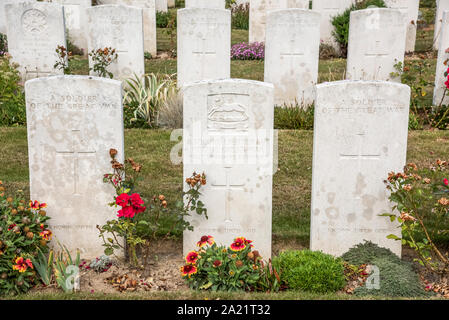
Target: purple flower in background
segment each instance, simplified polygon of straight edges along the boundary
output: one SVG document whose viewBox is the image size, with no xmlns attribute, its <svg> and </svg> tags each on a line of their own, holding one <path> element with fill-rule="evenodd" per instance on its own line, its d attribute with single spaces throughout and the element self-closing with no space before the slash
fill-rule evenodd
<svg viewBox="0 0 449 320">
<path fill-rule="evenodd" d="M 231 51 L 231 59 L 238 60 L 264 60 L 264 55 L 265 47 L 263 42 L 245 43 L 244 41 L 243 43 L 239 43 L 232 46 Z"/>
</svg>

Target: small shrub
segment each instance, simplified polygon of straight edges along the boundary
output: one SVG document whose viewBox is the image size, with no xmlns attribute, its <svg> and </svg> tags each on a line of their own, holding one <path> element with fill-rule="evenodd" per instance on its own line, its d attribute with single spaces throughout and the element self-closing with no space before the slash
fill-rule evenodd
<svg viewBox="0 0 449 320">
<path fill-rule="evenodd" d="M 231 48 L 231 59 L 236 60 L 264 60 L 265 47 L 263 42 L 247 43 L 244 42 L 233 45 Z"/>
<path fill-rule="evenodd" d="M 300 251 L 289 251 L 281 252 L 278 257 L 273 259 L 273 264 L 281 273 L 281 282 L 285 283 L 290 289 L 309 291 L 320 293 L 333 292 L 343 289 L 346 283 L 344 272 L 344 266 L 341 260 L 330 255 L 315 251 L 305 250 Z"/>
<path fill-rule="evenodd" d="M 336 51 L 334 46 L 330 44 L 325 43 L 321 41 L 320 45 L 319 54 L 319 58 L 323 60 L 334 59 L 332 58 L 337 58 L 339 57 L 339 53 Z"/>
<path fill-rule="evenodd" d="M 117 60 L 118 56 L 115 49 L 110 47 L 106 47 L 102 49 L 92 50 L 89 54 L 93 63 L 93 67 L 88 69 L 96 74 L 100 77 L 107 77 L 111 79 L 113 78 L 113 73 L 109 72 L 107 69 L 111 64 Z"/>
<path fill-rule="evenodd" d="M 418 276 L 414 271 L 410 263 L 403 261 L 389 249 L 380 247 L 372 242 L 366 241 L 365 243 L 359 244 L 350 249 L 350 250 L 341 256 L 343 260 L 353 265 L 370 265 L 379 267 L 379 289 L 369 289 L 367 286 L 357 287 L 353 294 L 360 296 L 379 296 L 402 297 L 420 297 L 429 296 L 420 283 Z"/>
<path fill-rule="evenodd" d="M 131 125 L 135 122 L 140 125 L 145 122 L 148 127 L 157 127 L 158 125 L 159 111 L 166 102 L 168 98 L 177 95 L 176 81 L 170 76 L 155 74 L 150 74 L 139 77 L 136 75 L 132 78 L 127 80 L 127 89 L 125 87 L 124 106 L 129 109 L 126 112 L 127 114 L 132 110 L 134 117 L 126 121 Z"/>
<path fill-rule="evenodd" d="M 332 18 L 332 24 L 334 27 L 333 35 L 340 46 L 342 56 L 345 57 L 347 56 L 348 40 L 349 34 L 349 30 L 350 14 L 352 11 L 365 9 L 371 6 L 380 7 L 386 7 L 384 0 L 357 0 L 354 4 L 343 12 L 343 13 Z"/>
<path fill-rule="evenodd" d="M 274 125 L 275 129 L 291 129 L 312 130 L 314 123 L 314 107 L 312 106 L 305 108 L 297 105 L 290 107 L 275 107 L 274 112 Z"/>
<path fill-rule="evenodd" d="M 0 295 L 4 294 L 6 295 L 22 293 L 26 292 L 38 282 L 32 261 L 32 259 L 38 255 L 39 251 L 47 251 L 47 242 L 50 241 L 52 234 L 48 227 L 47 221 L 49 220 L 44 209 L 46 205 L 37 201 L 26 203 L 22 192 L 17 192 L 14 197 L 5 195 L 5 190 L 0 181 Z"/>
<path fill-rule="evenodd" d="M 171 12 L 169 11 L 165 12 L 157 11 L 156 14 L 156 26 L 159 28 L 167 28 L 169 22 L 171 17 Z"/>
<path fill-rule="evenodd" d="M 228 247 L 217 245 L 211 236 L 203 236 L 198 243 L 199 251 L 192 251 L 185 256 L 186 264 L 181 269 L 181 273 L 190 288 L 197 290 L 228 291 L 254 291 L 259 281 L 261 264 L 260 262 L 261 258 L 258 251 L 252 251 L 251 241 L 243 237 L 236 238 L 232 244 Z"/>
<path fill-rule="evenodd" d="M 7 39 L 6 35 L 1 33 L 0 34 L 0 57 L 4 55 L 8 52 Z"/>
<path fill-rule="evenodd" d="M 232 27 L 233 29 L 237 29 L 248 30 L 249 28 L 249 3 L 244 3 L 246 4 L 241 4 L 237 6 L 231 6 L 232 23 Z"/>
<path fill-rule="evenodd" d="M 166 128 L 175 129 L 183 129 L 183 104 L 182 97 L 177 94 L 170 94 L 167 98 L 162 104 L 159 113 L 159 125 Z"/>
<path fill-rule="evenodd" d="M 26 124 L 26 117 L 25 96 L 22 84 L 20 84 L 21 80 L 17 64 L 11 63 L 9 54 L 0 58 L 0 126 L 14 126 Z"/>
<path fill-rule="evenodd" d="M 381 214 L 393 222 L 397 221 L 401 228 L 402 238 L 391 234 L 387 238 L 400 241 L 402 245 L 407 245 L 414 249 L 418 256 L 415 260 L 432 272 L 444 274 L 449 274 L 449 256 L 435 244 L 436 240 L 449 232 L 449 162 L 438 160 L 428 168 L 420 168 L 415 164 L 411 163 L 405 166 L 403 172 L 391 172 L 385 181 L 386 187 L 390 195 L 389 200 L 394 204 L 393 209 L 397 209 L 400 214 L 392 213 Z"/>
</svg>

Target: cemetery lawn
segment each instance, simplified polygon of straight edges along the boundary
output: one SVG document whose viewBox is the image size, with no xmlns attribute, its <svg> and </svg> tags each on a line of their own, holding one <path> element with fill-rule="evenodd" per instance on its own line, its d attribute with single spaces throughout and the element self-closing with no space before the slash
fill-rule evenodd
<svg viewBox="0 0 449 320">
<path fill-rule="evenodd" d="M 304 248 L 308 246 L 309 240 L 312 164 L 313 132 L 300 130 L 280 130 L 279 135 L 279 171 L 274 175 L 273 186 L 273 237 L 275 248 Z M 126 129 L 125 134 L 126 157 L 131 157 L 136 161 L 143 164 L 144 171 L 143 180 L 139 186 L 139 190 L 146 199 L 155 195 L 164 194 L 172 206 L 180 197 L 183 183 L 182 172 L 182 165 L 173 165 L 170 160 L 170 150 L 178 143 L 170 140 L 170 130 Z M 0 132 L 0 143 L 3 147 L 0 156 L 0 178 L 9 190 L 15 190 L 22 189 L 28 197 L 29 190 L 29 176 L 27 152 L 27 139 L 25 127 L 12 128 L 1 127 Z M 449 131 L 410 131 L 407 162 L 414 162 L 419 165 L 429 165 L 438 158 L 446 159 L 449 152 Z"/>
<path fill-rule="evenodd" d="M 311 176 L 313 131 L 283 130 L 279 132 L 279 171 L 274 175 L 273 196 L 273 254 L 277 254 L 282 249 L 302 249 L 307 247 L 309 242 Z M 146 198 L 163 193 L 169 201 L 169 205 L 174 203 L 181 193 L 182 183 L 182 165 L 172 165 L 169 156 L 171 149 L 177 143 L 170 140 L 170 130 L 127 129 L 125 135 L 126 157 L 131 157 L 144 165 L 143 180 L 138 188 Z M 344 293 L 318 294 L 290 291 L 276 294 L 256 293 L 204 293 L 181 289 L 179 291 L 157 292 L 103 294 L 99 292 L 89 293 L 65 294 L 60 291 L 40 291 L 18 296 L 12 299 L 131 299 L 135 300 L 146 299 L 243 299 L 287 299 L 355 299 L 356 297 Z M 0 127 L 0 143 L 3 147 L 0 156 L 0 178 L 4 183 L 8 190 L 22 189 L 28 196 L 29 188 L 26 127 L 10 128 Z M 429 164 L 438 158 L 446 159 L 449 152 L 449 131 L 410 131 L 407 161 L 422 165 Z M 177 235 L 175 242 L 181 243 L 181 235 Z"/>
</svg>

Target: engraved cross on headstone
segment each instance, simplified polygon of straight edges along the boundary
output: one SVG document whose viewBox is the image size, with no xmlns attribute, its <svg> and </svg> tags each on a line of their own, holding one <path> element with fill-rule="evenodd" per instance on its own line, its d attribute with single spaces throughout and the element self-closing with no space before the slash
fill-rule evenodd
<svg viewBox="0 0 449 320">
<path fill-rule="evenodd" d="M 379 153 L 369 152 L 364 152 L 363 148 L 365 141 L 365 131 L 359 131 L 359 133 L 356 133 L 357 143 L 357 151 L 355 152 L 340 153 L 340 160 L 356 160 L 358 164 L 357 180 L 362 173 L 362 165 L 364 161 L 369 160 L 380 160 L 381 155 Z M 362 208 L 362 200 L 361 195 L 356 191 L 354 194 L 354 198 L 346 200 L 343 206 L 346 214 L 356 214 L 359 209 Z M 357 185 L 358 181 L 355 181 Z"/>
<path fill-rule="evenodd" d="M 381 68 L 381 60 L 389 55 L 389 51 L 383 48 L 382 47 L 381 42 L 380 40 L 376 40 L 374 49 L 369 51 L 365 53 L 365 57 L 369 58 L 374 59 L 374 62 L 369 61 L 368 63 L 367 61 L 367 65 L 373 65 L 375 70 L 374 75 L 374 77 Z"/>
<path fill-rule="evenodd" d="M 290 50 L 289 48 L 288 52 L 281 52 L 281 55 L 282 59 L 288 59 L 289 61 L 290 69 L 291 73 L 293 71 L 298 58 L 304 56 L 304 52 L 301 50 L 299 50 L 295 49 L 295 44 L 296 42 L 294 38 L 290 40 Z"/>
<path fill-rule="evenodd" d="M 357 160 L 358 164 L 358 171 L 360 172 L 362 168 L 362 162 L 365 160 L 379 160 L 381 155 L 379 154 L 381 153 L 364 152 L 363 149 L 364 144 L 365 132 L 361 131 L 360 132 L 356 134 L 357 139 L 358 141 L 357 152 L 349 153 L 340 153 L 340 159 L 345 160 Z"/>
<path fill-rule="evenodd" d="M 56 150 L 57 155 L 66 157 L 70 157 L 74 159 L 73 168 L 73 195 L 81 195 L 78 193 L 79 177 L 79 161 L 80 157 L 91 156 L 96 154 L 96 151 L 87 149 L 88 150 L 83 150 L 82 143 L 81 131 L 77 129 L 71 130 L 72 143 L 72 147 L 68 150 Z"/>
<path fill-rule="evenodd" d="M 231 213 L 231 202 L 233 201 L 232 196 L 232 191 L 243 191 L 244 189 L 245 183 L 241 183 L 232 181 L 231 176 L 231 171 L 232 167 L 225 167 L 226 174 L 225 181 L 219 182 L 214 182 L 211 184 L 213 189 L 225 190 L 225 222 L 232 222 Z"/>
<path fill-rule="evenodd" d="M 207 36 L 206 34 L 203 34 L 201 38 L 201 48 L 196 50 L 192 52 L 195 56 L 198 56 L 201 60 L 200 64 L 201 66 L 201 76 L 205 76 L 205 71 L 208 66 L 207 65 L 207 60 L 206 62 L 207 57 L 215 56 L 216 54 L 216 50 L 214 49 L 210 49 L 208 48 L 208 44 L 210 41 Z"/>
</svg>

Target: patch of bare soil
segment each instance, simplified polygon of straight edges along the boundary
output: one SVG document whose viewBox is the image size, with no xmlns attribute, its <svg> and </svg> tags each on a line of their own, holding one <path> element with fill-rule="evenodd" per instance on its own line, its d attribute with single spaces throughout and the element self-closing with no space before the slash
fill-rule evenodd
<svg viewBox="0 0 449 320">
<path fill-rule="evenodd" d="M 420 278 L 420 279 L 424 286 L 426 291 L 432 291 L 442 297 L 449 299 L 449 279 L 448 275 L 439 275 L 432 272 L 425 268 L 415 261 L 414 261 L 418 256 L 415 250 L 409 247 L 403 246 L 402 251 L 402 260 L 408 261 L 412 263 Z"/>
<path fill-rule="evenodd" d="M 165 291 L 174 291 L 188 289 L 184 281 L 181 276 L 180 268 L 184 263 L 184 259 L 182 253 L 182 243 L 171 241 L 165 241 L 163 245 L 157 244 L 153 247 L 157 249 L 153 252 L 152 259 L 148 264 L 146 270 L 131 268 L 129 264 L 117 259 L 113 260 L 112 266 L 106 272 L 97 272 L 92 269 L 80 268 L 80 291 L 93 293 L 98 292 L 109 294 L 121 292 Z M 33 289 L 33 291 L 60 292 L 54 285 L 47 287 L 40 287 Z"/>
</svg>

